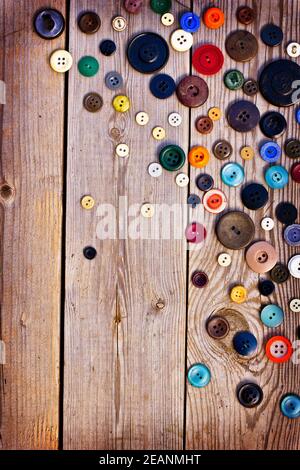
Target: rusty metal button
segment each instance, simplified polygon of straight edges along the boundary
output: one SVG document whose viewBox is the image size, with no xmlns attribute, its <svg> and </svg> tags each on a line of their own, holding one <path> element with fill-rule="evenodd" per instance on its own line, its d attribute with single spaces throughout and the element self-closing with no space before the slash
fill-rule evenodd
<svg viewBox="0 0 300 470">
<path fill-rule="evenodd" d="M 251 33 L 247 31 L 243 30 L 239 30 L 230 34 L 227 38 L 225 42 L 226 51 L 230 57 L 238 62 L 245 62 L 250 60 L 257 55 L 258 49 L 258 43 L 256 37 Z"/>
<path fill-rule="evenodd" d="M 139 13 L 143 3 L 143 0 L 125 0 L 124 2 L 124 6 L 125 10 L 129 13 L 133 13 L 135 14 Z"/>
<path fill-rule="evenodd" d="M 206 273 L 201 271 L 197 271 L 193 273 L 192 278 L 192 282 L 195 287 L 201 288 L 205 287 L 208 282 L 208 277 Z"/>
<path fill-rule="evenodd" d="M 270 273 L 270 276 L 273 282 L 275 282 L 278 284 L 285 282 L 289 277 L 289 272 L 288 267 L 281 263 L 277 263 L 272 269 Z"/>
<path fill-rule="evenodd" d="M 237 9 L 237 20 L 241 23 L 245 25 L 249 25 L 250 24 L 256 19 L 256 15 L 255 11 L 251 8 L 247 6 L 243 6 Z"/>
<path fill-rule="evenodd" d="M 231 145 L 228 141 L 224 140 L 219 140 L 221 141 L 216 142 L 214 146 L 213 147 L 213 152 L 214 156 L 220 160 L 225 160 L 229 158 L 232 153 L 233 150 Z"/>
<path fill-rule="evenodd" d="M 227 118 L 230 125 L 233 129 L 239 132 L 246 132 L 250 131 L 256 127 L 259 121 L 260 117 L 260 113 L 257 107 L 254 103 L 244 100 L 235 102 L 233 105 L 231 105 L 228 111 Z"/>
<path fill-rule="evenodd" d="M 202 116 L 204 117 L 198 117 L 195 124 L 197 130 L 202 134 L 209 134 L 213 129 L 213 123 L 212 119 L 206 116 Z"/>
<path fill-rule="evenodd" d="M 198 107 L 205 103 L 208 97 L 209 92 L 207 84 L 201 77 L 190 75 L 183 78 L 179 83 L 176 90 L 177 96 L 180 102 L 184 105 L 188 107 Z"/>
<path fill-rule="evenodd" d="M 293 159 L 296 158 L 300 158 L 300 141 L 297 139 L 289 139 L 285 144 L 285 152 L 288 157 Z"/>
<path fill-rule="evenodd" d="M 83 103 L 86 110 L 87 110 L 90 112 L 96 112 L 102 108 L 103 102 L 102 97 L 98 94 L 94 92 L 91 92 L 85 96 Z"/>
<path fill-rule="evenodd" d="M 249 79 L 245 81 L 243 85 L 243 90 L 245 94 L 249 96 L 253 96 L 257 94 L 258 90 L 258 84 L 255 80 L 251 79 Z"/>
<path fill-rule="evenodd" d="M 235 250 L 241 249 L 245 247 L 253 240 L 255 232 L 255 228 L 254 224 L 252 220 L 246 213 L 238 211 L 231 211 L 223 215 L 219 220 L 216 226 L 216 231 L 217 237 L 222 244 L 227 248 Z"/>
<path fill-rule="evenodd" d="M 215 339 L 222 339 L 228 335 L 230 329 L 228 321 L 224 318 L 219 316 L 214 316 L 208 320 L 206 326 L 207 331 L 209 335 L 210 336 Z"/>
<path fill-rule="evenodd" d="M 272 245 L 265 241 L 259 241 L 250 246 L 246 253 L 246 261 L 249 267 L 255 272 L 260 274 L 265 273 L 271 270 L 276 264 L 278 259 L 278 255 L 275 249 Z"/>
<path fill-rule="evenodd" d="M 91 34 L 95 33 L 99 30 L 101 23 L 100 19 L 97 13 L 90 11 L 83 13 L 80 17 L 78 23 L 78 25 L 81 31 L 87 34 Z"/>
</svg>

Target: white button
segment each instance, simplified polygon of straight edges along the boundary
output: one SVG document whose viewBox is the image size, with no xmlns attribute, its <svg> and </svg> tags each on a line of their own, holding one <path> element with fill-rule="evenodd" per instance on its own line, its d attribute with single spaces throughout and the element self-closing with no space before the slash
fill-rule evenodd
<svg viewBox="0 0 300 470">
<path fill-rule="evenodd" d="M 174 21 L 175 21 L 174 16 L 172 13 L 166 13 L 161 16 L 161 23 L 165 26 L 169 26 L 173 25 Z"/>
<path fill-rule="evenodd" d="M 175 182 L 176 180 L 176 183 L 179 187 L 183 187 L 187 186 L 189 182 L 189 176 L 183 173 L 179 173 L 176 177 Z"/>
<path fill-rule="evenodd" d="M 296 42 L 291 42 L 287 47 L 287 52 L 290 57 L 295 58 L 299 57 L 300 55 L 300 44 Z"/>
<path fill-rule="evenodd" d="M 112 26 L 114 30 L 119 32 L 125 30 L 127 25 L 127 21 L 124 17 L 120 16 L 116 16 L 118 17 L 113 18 L 112 22 Z"/>
<path fill-rule="evenodd" d="M 270 352 L 273 357 L 278 358 L 284 357 L 288 351 L 287 345 L 282 341 L 280 340 L 273 342 L 270 348 Z"/>
<path fill-rule="evenodd" d="M 142 126 L 146 125 L 149 121 L 149 116 L 146 112 L 142 111 L 140 112 L 138 112 L 135 117 L 137 124 L 141 125 Z"/>
<path fill-rule="evenodd" d="M 296 298 L 295 298 L 290 301 L 289 306 L 291 310 L 292 311 L 296 313 L 299 313 L 300 311 L 300 299 Z"/>
<path fill-rule="evenodd" d="M 164 128 L 157 126 L 152 131 L 152 136 L 157 140 L 163 140 L 165 138 L 166 134 Z"/>
<path fill-rule="evenodd" d="M 220 266 L 227 267 L 231 264 L 231 255 L 227 253 L 220 253 L 218 257 L 218 262 Z"/>
<path fill-rule="evenodd" d="M 168 117 L 168 121 L 171 126 L 175 127 L 179 126 L 182 122 L 182 118 L 180 114 L 176 112 L 172 112 Z"/>
<path fill-rule="evenodd" d="M 173 49 L 177 51 L 182 52 L 189 50 L 192 47 L 193 43 L 193 38 L 192 34 L 181 29 L 178 29 L 173 32 L 170 39 Z"/>
<path fill-rule="evenodd" d="M 141 212 L 142 216 L 146 218 L 150 218 L 153 217 L 154 213 L 154 209 L 153 205 L 152 205 L 148 203 L 144 203 L 141 208 Z"/>
<path fill-rule="evenodd" d="M 53 70 L 60 73 L 64 73 L 68 71 L 72 66 L 73 60 L 71 55 L 68 51 L 64 50 L 56 50 L 51 54 L 50 61 L 50 65 Z"/>
<path fill-rule="evenodd" d="M 288 268 L 290 272 L 291 275 L 296 278 L 300 278 L 300 255 L 295 255 L 289 260 L 288 264 Z"/>
<path fill-rule="evenodd" d="M 274 227 L 274 223 L 273 219 L 269 217 L 266 217 L 261 220 L 261 226 L 263 230 L 268 231 L 272 230 Z"/>
<path fill-rule="evenodd" d="M 127 144 L 121 143 L 117 145 L 115 149 L 116 155 L 120 157 L 127 157 L 129 154 L 129 148 Z"/>
<path fill-rule="evenodd" d="M 153 177 L 157 177 L 161 176 L 162 172 L 162 167 L 160 163 L 152 162 L 148 167 L 148 171 L 149 175 Z"/>
</svg>

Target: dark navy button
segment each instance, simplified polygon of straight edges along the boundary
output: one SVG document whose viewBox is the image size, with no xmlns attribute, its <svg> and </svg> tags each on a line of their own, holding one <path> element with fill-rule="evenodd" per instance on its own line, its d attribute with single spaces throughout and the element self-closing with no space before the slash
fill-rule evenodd
<svg viewBox="0 0 300 470">
<path fill-rule="evenodd" d="M 221 170 L 221 177 L 223 182 L 227 185 L 233 187 L 235 187 L 239 185 L 243 182 L 244 178 L 244 171 L 243 167 L 239 164 L 234 162 L 230 162 L 225 165 Z"/>
<path fill-rule="evenodd" d="M 286 281 L 289 277 L 289 271 L 286 265 L 282 264 L 283 263 L 277 263 L 271 270 L 270 272 L 270 276 L 272 280 L 278 284 L 280 284 Z"/>
<path fill-rule="evenodd" d="M 272 24 L 267 24 L 262 28 L 261 33 L 261 38 L 263 42 L 267 45 L 272 47 L 280 45 L 283 39 L 283 33 L 281 29 L 281 28 L 276 25 Z"/>
<path fill-rule="evenodd" d="M 298 213 L 297 209 L 292 203 L 284 202 L 280 202 L 276 207 L 275 213 L 278 220 L 282 223 L 286 225 L 289 225 L 293 223 L 297 219 Z"/>
<path fill-rule="evenodd" d="M 201 174 L 197 177 L 196 182 L 196 184 L 199 190 L 206 191 L 204 192 L 208 191 L 213 188 L 214 184 L 214 181 L 212 176 L 208 174 Z"/>
<path fill-rule="evenodd" d="M 260 75 L 259 84 L 260 90 L 265 99 L 270 103 L 276 106 L 289 106 L 300 101 L 300 93 L 295 93 L 294 83 L 298 80 L 300 80 L 300 67 L 295 61 L 281 59 L 270 63 L 263 70 Z"/>
<path fill-rule="evenodd" d="M 297 139 L 289 139 L 289 140 L 285 142 L 285 152 L 288 157 L 293 159 L 296 158 L 300 158 L 300 141 Z"/>
<path fill-rule="evenodd" d="M 129 43 L 127 50 L 127 55 L 129 62 L 133 68 L 142 73 L 152 73 L 162 68 L 167 63 L 169 56 L 169 48 L 167 43 L 164 38 L 155 33 L 149 32 L 145 32 L 133 37 Z"/>
<path fill-rule="evenodd" d="M 273 304 L 269 304 L 269 305 L 264 306 L 261 311 L 260 316 L 262 323 L 269 328 L 274 328 L 278 326 L 283 323 L 284 317 L 284 313 L 282 309 L 277 305 Z"/>
<path fill-rule="evenodd" d="M 194 194 L 190 194 L 192 195 L 189 195 L 187 201 L 188 205 L 189 205 L 193 208 L 195 208 L 200 204 L 201 200 L 199 196 Z"/>
<path fill-rule="evenodd" d="M 284 238 L 288 245 L 289 244 L 291 246 L 300 246 L 300 225 L 298 224 L 293 224 L 287 226 L 284 231 Z"/>
<path fill-rule="evenodd" d="M 103 40 L 100 44 L 100 51 L 103 55 L 108 56 L 112 55 L 116 50 L 116 45 L 113 40 L 107 39 L 105 40 Z"/>
<path fill-rule="evenodd" d="M 263 160 L 269 163 L 273 163 L 280 159 L 281 155 L 281 147 L 276 143 L 272 141 L 269 141 L 262 145 L 260 149 L 260 154 Z"/>
<path fill-rule="evenodd" d="M 191 385 L 195 387 L 201 388 L 207 386 L 211 379 L 211 374 L 209 369 L 208 368 L 208 367 L 203 364 L 198 363 L 191 366 L 188 372 L 188 380 Z"/>
<path fill-rule="evenodd" d="M 256 127 L 258 123 L 260 118 L 260 114 L 257 106 L 253 103 L 245 100 L 241 100 L 236 102 L 230 106 L 228 111 L 227 118 L 230 126 L 235 130 L 239 132 L 246 132 L 250 131 Z"/>
<path fill-rule="evenodd" d="M 175 82 L 172 77 L 166 74 L 158 74 L 151 79 L 150 84 L 150 90 L 152 94 L 156 97 L 160 99 L 165 99 L 169 97 L 175 92 L 176 86 Z"/>
<path fill-rule="evenodd" d="M 289 175 L 286 169 L 280 165 L 275 165 L 273 166 L 268 168 L 265 173 L 265 180 L 268 186 L 272 189 L 281 189 L 288 184 Z"/>
<path fill-rule="evenodd" d="M 247 408 L 252 408 L 259 405 L 261 402 L 263 398 L 263 392 L 262 390 L 257 384 L 253 383 L 244 383 L 238 387 L 237 393 L 237 397 L 241 405 L 242 405 Z"/>
<path fill-rule="evenodd" d="M 88 246 L 84 248 L 83 253 L 86 259 L 91 260 L 95 258 L 97 254 L 97 252 L 95 248 L 90 246 Z"/>
<path fill-rule="evenodd" d="M 287 127 L 287 123 L 285 117 L 279 112 L 272 111 L 267 113 L 261 118 L 260 123 L 260 128 L 264 135 L 270 138 L 277 138 L 281 136 L 285 132 Z"/>
<path fill-rule="evenodd" d="M 272 294 L 275 288 L 275 286 L 273 282 L 269 280 L 265 279 L 263 280 L 261 280 L 258 285 L 258 289 L 261 295 L 266 296 L 268 296 Z"/>
<path fill-rule="evenodd" d="M 65 22 L 64 18 L 60 12 L 54 9 L 44 9 L 37 12 L 34 19 L 34 26 L 35 30 L 39 36 L 45 39 L 53 39 L 61 35 L 64 30 L 65 26 Z"/>
<path fill-rule="evenodd" d="M 186 12 L 181 16 L 180 21 L 180 25 L 182 29 L 188 32 L 193 33 L 197 31 L 199 29 L 200 25 L 200 20 L 199 16 L 192 12 Z"/>
<path fill-rule="evenodd" d="M 243 356 L 249 356 L 253 354 L 256 350 L 257 348 L 257 341 L 255 337 L 251 332 L 247 331 L 243 331 L 236 333 L 236 334 L 233 339 L 233 346 L 237 353 Z"/>
<path fill-rule="evenodd" d="M 249 209 L 256 210 L 262 207 L 267 203 L 268 199 L 268 193 L 265 187 L 258 183 L 250 183 L 243 188 L 241 195 L 242 201 L 245 206 Z"/>
<path fill-rule="evenodd" d="M 280 408 L 282 413 L 285 417 L 294 419 L 295 418 L 299 418 L 300 416 L 300 396 L 299 396 L 295 394 L 289 394 L 284 396 L 282 400 L 281 399 Z"/>
</svg>

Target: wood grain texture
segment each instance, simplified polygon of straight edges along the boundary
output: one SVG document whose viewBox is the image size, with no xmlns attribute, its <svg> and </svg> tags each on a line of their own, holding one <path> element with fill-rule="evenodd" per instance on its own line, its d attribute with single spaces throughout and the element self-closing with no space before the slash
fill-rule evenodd
<svg viewBox="0 0 300 470">
<path fill-rule="evenodd" d="M 47 63 L 52 50 L 64 47 L 65 35 L 53 41 L 44 41 L 33 32 L 32 19 L 35 11 L 46 4 L 41 0 L 22 1 L 4 0 L 0 6 L 0 77 L 6 84 L 6 105 L 0 105 L 1 199 L 1 339 L 6 343 L 6 365 L 1 366 L 1 402 L 0 447 L 7 449 L 56 449 L 58 444 L 59 341 L 61 249 L 63 134 L 64 88 L 64 76 L 53 72 Z M 65 13 L 65 0 L 50 0 L 48 4 Z"/>
<path fill-rule="evenodd" d="M 208 234 L 203 250 L 189 253 L 189 276 L 196 269 L 203 269 L 210 277 L 210 284 L 200 292 L 190 284 L 189 292 L 188 333 L 188 366 L 196 362 L 204 362 L 212 371 L 212 382 L 205 388 L 200 390 L 187 386 L 187 399 L 186 448 L 194 449 L 298 449 L 300 442 L 300 420 L 289 420 L 281 415 L 279 408 L 280 397 L 287 392 L 299 392 L 299 367 L 291 361 L 281 365 L 273 364 L 266 359 L 263 346 L 267 338 L 275 334 L 284 334 L 293 341 L 297 338 L 298 317 L 288 309 L 288 300 L 299 295 L 300 281 L 292 278 L 282 285 L 276 285 L 275 294 L 268 299 L 259 297 L 257 288 L 258 276 L 246 267 L 243 251 L 231 252 L 233 262 L 229 268 L 220 268 L 216 261 L 217 254 L 227 250 L 217 241 L 214 231 L 216 216 L 206 213 L 204 218 Z M 280 57 L 286 57 L 285 46 L 288 41 L 299 39 L 300 3 L 292 0 L 286 1 L 279 0 L 245 1 L 214 1 L 215 6 L 220 6 L 226 13 L 226 22 L 222 29 L 213 31 L 203 27 L 194 37 L 194 48 L 205 42 L 217 44 L 224 52 L 225 60 L 224 71 L 234 68 L 241 70 L 247 78 L 255 78 L 265 62 Z M 230 141 L 234 150 L 231 160 L 241 163 L 244 167 L 247 181 L 264 182 L 263 172 L 266 167 L 258 152 L 259 145 L 265 139 L 258 128 L 244 135 L 237 133 L 229 127 L 225 117 L 215 125 L 213 132 L 208 137 L 198 134 L 193 124 L 196 117 L 206 113 L 210 106 L 220 106 L 225 116 L 228 105 L 244 95 L 241 91 L 234 92 L 226 89 L 222 82 L 222 73 L 207 79 L 210 91 L 209 99 L 203 107 L 192 112 L 192 145 L 201 144 L 211 150 L 213 143 L 222 137 Z M 212 157 L 205 170 L 214 176 L 216 187 L 223 189 L 228 198 L 230 209 L 240 209 L 250 214 L 255 223 L 256 229 L 255 239 L 266 239 L 275 245 L 279 252 L 281 261 L 286 263 L 291 255 L 297 253 L 297 248 L 288 247 L 282 240 L 282 225 L 277 221 L 274 231 L 265 233 L 259 225 L 264 215 L 275 218 L 275 207 L 279 201 L 291 201 L 299 208 L 300 195 L 295 183 L 291 181 L 284 190 L 269 191 L 270 200 L 267 206 L 257 211 L 249 211 L 241 205 L 239 188 L 228 188 L 221 183 L 220 172 L 223 163 Z M 245 4 L 257 8 L 258 21 L 247 27 L 259 40 L 259 54 L 250 63 L 236 63 L 227 56 L 224 45 L 227 34 L 234 29 L 245 29 L 236 21 L 235 12 L 238 6 Z M 205 325 L 207 319 L 221 309 L 231 307 L 240 313 L 229 317 L 233 330 L 225 341 L 213 341 L 206 332 Z M 259 354 L 249 361 L 240 359 L 233 351 L 231 342 L 234 331 L 247 328 L 258 337 Z M 236 399 L 236 386 L 244 380 L 252 380 L 260 384 L 264 392 L 264 400 L 258 408 L 250 409 L 243 408 Z M 260 305 L 269 301 L 281 305 L 286 315 L 283 325 L 273 330 L 263 327 L 259 319 Z M 261 26 L 272 21 L 283 28 L 284 40 L 282 46 L 268 49 L 260 40 L 259 33 Z M 229 298 L 230 286 L 241 282 L 248 290 L 248 301 L 236 308 Z M 277 141 L 282 144 L 287 137 L 299 137 L 299 131 L 294 118 L 294 107 L 280 110 L 288 121 L 288 132 Z M 255 160 L 243 162 L 238 151 L 244 145 L 251 145 L 255 150 Z M 262 114 L 269 109 L 278 109 L 268 105 L 259 93 L 254 99 Z M 193 4 L 195 12 L 202 12 L 210 3 L 196 0 Z M 191 192 L 197 192 L 194 181 L 199 171 L 191 168 Z M 289 169 L 292 161 L 283 154 L 281 162 Z"/>
</svg>

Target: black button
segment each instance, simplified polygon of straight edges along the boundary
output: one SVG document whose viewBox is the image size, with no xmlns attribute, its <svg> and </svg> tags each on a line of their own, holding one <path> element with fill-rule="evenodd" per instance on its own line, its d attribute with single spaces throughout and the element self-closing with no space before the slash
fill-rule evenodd
<svg viewBox="0 0 300 470">
<path fill-rule="evenodd" d="M 160 99 L 165 99 L 169 97 L 175 92 L 176 86 L 175 82 L 172 77 L 166 74 L 158 74 L 151 79 L 150 84 L 150 90 L 152 94 L 156 97 Z"/>
<path fill-rule="evenodd" d="M 116 50 L 116 45 L 113 40 L 107 39 L 105 40 L 103 40 L 100 44 L 100 51 L 103 55 L 108 56 L 112 55 Z"/>
<path fill-rule="evenodd" d="M 191 205 L 192 208 L 196 208 L 200 203 L 201 201 L 199 196 L 194 194 L 192 194 L 188 196 L 188 200 L 187 201 L 188 205 Z"/>
<path fill-rule="evenodd" d="M 238 387 L 237 393 L 237 397 L 241 405 L 245 407 L 250 408 L 257 406 L 260 404 L 263 398 L 263 392 L 261 388 L 256 384 L 252 383 L 244 383 Z"/>
<path fill-rule="evenodd" d="M 272 280 L 278 284 L 285 282 L 289 277 L 289 271 L 287 267 L 283 264 L 281 263 L 277 263 L 272 269 L 270 273 L 270 276 Z"/>
<path fill-rule="evenodd" d="M 277 26 L 273 24 L 267 24 L 262 28 L 261 33 L 261 38 L 263 42 L 267 45 L 272 47 L 280 45 L 283 39 L 283 33 L 280 27 Z"/>
<path fill-rule="evenodd" d="M 259 281 L 258 288 L 258 289 L 261 295 L 266 296 L 268 296 L 272 294 L 275 288 L 275 286 L 273 282 L 267 279 Z"/>
<path fill-rule="evenodd" d="M 271 111 L 263 115 L 260 121 L 260 128 L 264 135 L 270 138 L 277 138 L 281 136 L 285 132 L 287 127 L 287 123 L 285 118 L 280 112 Z"/>
<path fill-rule="evenodd" d="M 290 158 L 300 158 L 300 141 L 297 139 L 289 139 L 289 140 L 285 142 L 285 151 L 286 155 Z"/>
<path fill-rule="evenodd" d="M 162 68 L 167 63 L 169 56 L 169 48 L 167 43 L 164 38 L 155 33 L 147 32 L 133 37 L 129 43 L 127 50 L 127 54 L 128 60 L 132 67 L 142 73 L 152 73 Z"/>
<path fill-rule="evenodd" d="M 286 202 L 282 202 L 277 205 L 275 212 L 277 219 L 282 223 L 288 225 L 293 224 L 297 218 L 298 212 L 296 207 L 291 203 Z"/>
<path fill-rule="evenodd" d="M 214 184 L 214 181 L 211 175 L 207 174 L 201 174 L 197 177 L 196 182 L 196 184 L 199 190 L 204 191 L 208 191 L 213 188 Z"/>
<path fill-rule="evenodd" d="M 267 203 L 268 199 L 268 193 L 265 187 L 258 183 L 251 183 L 244 187 L 241 194 L 241 198 L 244 205 L 249 209 L 256 210 L 262 207 Z"/>
<path fill-rule="evenodd" d="M 60 12 L 54 9 L 44 9 L 37 12 L 34 19 L 34 26 L 35 30 L 39 36 L 45 39 L 53 39 L 61 35 L 64 30 L 65 26 L 65 22 L 64 18 Z"/>
<path fill-rule="evenodd" d="M 260 90 L 265 99 L 270 103 L 276 106 L 289 106 L 300 101 L 300 93 L 295 93 L 294 83 L 298 80 L 300 80 L 300 66 L 293 61 L 281 59 L 270 63 L 263 70 L 260 76 L 259 85 Z"/>
<path fill-rule="evenodd" d="M 83 253 L 85 257 L 86 258 L 90 260 L 94 259 L 96 257 L 97 253 L 96 249 L 94 247 L 88 246 L 83 249 Z"/>
<path fill-rule="evenodd" d="M 253 103 L 245 100 L 241 100 L 231 105 L 228 111 L 227 118 L 229 123 L 232 128 L 239 132 L 246 132 L 250 131 L 256 127 L 258 123 L 260 118 L 260 114 L 257 106 Z"/>
</svg>

